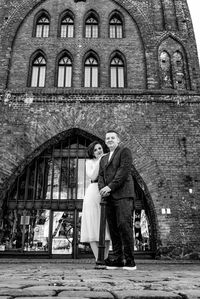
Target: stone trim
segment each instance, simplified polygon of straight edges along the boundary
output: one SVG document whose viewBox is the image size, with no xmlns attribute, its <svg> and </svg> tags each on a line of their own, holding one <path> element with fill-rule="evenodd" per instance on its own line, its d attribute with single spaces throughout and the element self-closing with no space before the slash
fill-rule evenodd
<svg viewBox="0 0 200 299">
<path fill-rule="evenodd" d="M 87 87 L 79 88 L 57 88 L 59 87 L 51 88 L 34 88 L 28 87 L 30 88 L 26 88 L 10 89 L 11 90 L 4 89 L 0 89 L 0 95 L 5 93 L 8 92 L 14 95 L 32 94 L 40 96 L 41 95 L 55 95 L 53 96 L 62 95 L 86 95 L 84 94 L 91 95 L 117 95 L 119 96 L 124 95 L 128 96 L 129 95 L 141 95 L 148 96 L 146 95 L 173 96 L 200 96 L 200 91 L 186 90 L 165 89 L 161 90 L 160 89 L 148 90 L 150 89 L 143 90 L 139 90 L 124 88 L 104 88 L 106 89 L 98 88 L 85 88 Z"/>
</svg>

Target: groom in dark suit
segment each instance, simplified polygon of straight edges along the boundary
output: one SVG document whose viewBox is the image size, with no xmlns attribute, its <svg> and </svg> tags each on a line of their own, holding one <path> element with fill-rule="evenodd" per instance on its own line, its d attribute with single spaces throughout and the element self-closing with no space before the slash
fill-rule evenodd
<svg viewBox="0 0 200 299">
<path fill-rule="evenodd" d="M 132 157 L 131 152 L 128 148 L 119 146 L 120 140 L 117 132 L 111 130 L 106 133 L 105 142 L 111 152 L 101 158 L 98 183 L 101 196 L 106 198 L 107 203 L 106 210 L 106 215 L 111 237 L 113 250 L 112 258 L 110 255 L 105 261 L 107 269 L 113 269 L 122 268 L 128 270 L 136 270 L 134 258 L 133 222 L 133 214 L 135 193 L 134 188 L 134 183 L 131 174 Z"/>
</svg>

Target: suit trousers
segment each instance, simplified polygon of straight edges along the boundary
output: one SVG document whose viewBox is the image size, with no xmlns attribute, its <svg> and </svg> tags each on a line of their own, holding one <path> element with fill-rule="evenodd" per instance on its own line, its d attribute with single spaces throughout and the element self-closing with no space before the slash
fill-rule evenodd
<svg viewBox="0 0 200 299">
<path fill-rule="evenodd" d="M 110 195 L 107 199 L 106 211 L 106 215 L 109 228 L 112 242 L 113 252 L 112 257 L 114 260 L 118 260 L 122 261 L 125 257 L 126 262 L 134 261 L 134 250 L 133 227 L 133 206 L 134 206 L 132 198 L 115 199 Z"/>
</svg>

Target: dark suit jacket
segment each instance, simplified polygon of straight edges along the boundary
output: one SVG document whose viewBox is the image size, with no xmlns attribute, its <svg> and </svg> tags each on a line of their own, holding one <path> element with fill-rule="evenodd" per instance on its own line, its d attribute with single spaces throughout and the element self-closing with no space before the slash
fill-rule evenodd
<svg viewBox="0 0 200 299">
<path fill-rule="evenodd" d="M 133 179 L 131 173 L 132 158 L 131 151 L 127 148 L 123 148 L 118 146 L 115 150 L 109 162 L 109 153 L 101 158 L 100 165 L 98 182 L 99 190 L 106 186 L 109 186 L 111 190 L 111 194 L 114 199 L 118 199 L 130 197 L 135 198 L 134 184 Z"/>
</svg>

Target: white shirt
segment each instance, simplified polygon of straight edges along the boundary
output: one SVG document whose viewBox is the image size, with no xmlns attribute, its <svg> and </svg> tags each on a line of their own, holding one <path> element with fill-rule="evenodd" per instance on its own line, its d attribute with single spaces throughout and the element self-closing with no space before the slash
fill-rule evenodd
<svg viewBox="0 0 200 299">
<path fill-rule="evenodd" d="M 112 156 L 114 151 L 110 151 L 109 156 L 108 162 L 109 160 L 110 162 L 110 160 Z"/>
</svg>

